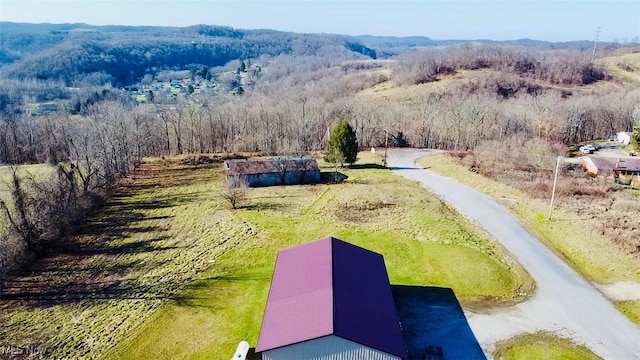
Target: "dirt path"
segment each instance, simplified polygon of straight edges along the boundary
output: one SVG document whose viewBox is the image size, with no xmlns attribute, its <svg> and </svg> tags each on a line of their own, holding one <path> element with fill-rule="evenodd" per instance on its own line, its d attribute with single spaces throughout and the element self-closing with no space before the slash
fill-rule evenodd
<svg viewBox="0 0 640 360">
<path fill-rule="evenodd" d="M 490 356 L 493 352 L 498 341 L 507 339 L 521 333 L 546 330 L 571 338 L 578 343 L 584 344 L 597 354 L 607 359 L 640 359 L 640 328 L 624 317 L 596 287 L 579 275 L 525 229 L 523 225 L 509 212 L 493 200 L 478 191 L 453 180 L 419 168 L 414 164 L 417 159 L 430 153 L 424 150 L 407 149 L 390 151 L 388 162 L 397 174 L 419 182 L 489 232 L 493 237 L 514 254 L 536 282 L 538 290 L 530 300 L 512 307 L 486 311 L 482 313 L 465 312 L 470 324 L 485 353 Z"/>
</svg>

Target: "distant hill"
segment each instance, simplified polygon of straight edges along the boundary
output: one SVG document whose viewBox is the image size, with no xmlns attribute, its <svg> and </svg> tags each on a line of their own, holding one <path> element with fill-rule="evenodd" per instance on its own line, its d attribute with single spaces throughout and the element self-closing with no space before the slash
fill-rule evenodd
<svg viewBox="0 0 640 360">
<path fill-rule="evenodd" d="M 396 37 L 390 36 L 383 36 L 362 35 L 358 36 L 355 36 L 356 39 L 369 46 L 395 47 L 402 46 L 412 47 L 421 46 L 433 46 L 440 45 L 444 42 L 442 41 L 433 40 L 427 37 L 421 36 Z"/>
<path fill-rule="evenodd" d="M 554 49 L 566 48 L 584 50 L 592 46 L 591 42 L 581 41 L 557 43 L 525 39 L 506 41 L 476 40 L 434 40 L 424 36 L 396 37 L 361 35 L 353 36 L 326 34 L 305 34 L 267 30 L 245 30 L 222 26 L 200 25 L 184 27 L 134 26 L 97 26 L 78 23 L 70 24 L 35 24 L 0 22 L 0 78 L 19 79 L 32 79 L 63 81 L 68 85 L 85 80 L 116 85 L 125 85 L 137 82 L 147 74 L 154 74 L 163 70 L 178 70 L 194 64 L 212 67 L 224 65 L 230 61 L 256 58 L 264 55 L 277 56 L 282 54 L 300 56 L 324 57 L 339 60 L 388 58 L 427 47 L 447 46 L 464 43 L 480 43 Z M 618 48 L 620 44 L 602 43 L 599 48 Z"/>
<path fill-rule="evenodd" d="M 564 42 L 552 42 L 525 38 L 513 40 L 506 40 L 500 41 L 483 39 L 469 40 L 459 40 L 455 39 L 437 40 L 422 36 L 410 36 L 404 37 L 382 36 L 361 35 L 353 37 L 363 44 L 376 50 L 380 57 L 386 57 L 393 56 L 412 51 L 421 48 L 427 47 L 448 46 L 467 43 L 496 45 L 511 46 L 517 46 L 540 49 L 569 49 L 583 51 L 593 48 L 593 42 L 584 40 Z M 616 43 L 602 42 L 598 44 L 600 49 L 607 50 L 620 48 L 627 45 L 623 45 Z"/>
<path fill-rule="evenodd" d="M 146 74 L 168 69 L 182 69 L 191 64 L 202 64 L 210 67 L 226 65 L 229 61 L 254 58 L 264 55 L 276 56 L 281 54 L 305 56 L 323 56 L 338 59 L 376 59 L 376 51 L 349 36 L 321 34 L 302 34 L 269 30 L 243 30 L 220 26 L 199 25 L 181 28 L 169 27 L 122 26 L 95 26 L 83 24 L 29 24 L 0 22 L 0 67 L 0 77 L 21 79 L 62 80 L 69 84 L 88 75 L 98 78 L 110 80 L 114 85 L 130 84 L 139 80 Z"/>
</svg>

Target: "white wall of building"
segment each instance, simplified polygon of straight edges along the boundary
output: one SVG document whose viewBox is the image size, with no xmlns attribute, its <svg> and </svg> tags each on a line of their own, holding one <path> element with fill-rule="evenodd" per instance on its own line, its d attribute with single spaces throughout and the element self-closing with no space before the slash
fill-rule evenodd
<svg viewBox="0 0 640 360">
<path fill-rule="evenodd" d="M 312 359 L 317 360 L 400 360 L 401 358 L 359 344 L 333 335 L 323 337 L 263 352 L 262 355 L 262 360 L 308 360 Z"/>
<path fill-rule="evenodd" d="M 617 141 L 625 145 L 629 145 L 630 141 L 630 137 L 629 133 L 625 132 L 620 132 L 618 133 L 617 134 Z"/>
</svg>

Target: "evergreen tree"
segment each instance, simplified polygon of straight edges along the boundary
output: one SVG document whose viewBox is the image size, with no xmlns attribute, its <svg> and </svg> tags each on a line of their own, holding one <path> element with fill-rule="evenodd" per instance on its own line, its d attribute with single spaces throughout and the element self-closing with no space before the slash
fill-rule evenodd
<svg viewBox="0 0 640 360">
<path fill-rule="evenodd" d="M 330 137 L 326 152 L 325 161 L 336 164 L 340 164 L 341 166 L 345 163 L 352 164 L 357 160 L 358 147 L 356 133 L 346 119 L 341 119 L 332 131 Z"/>
<path fill-rule="evenodd" d="M 640 149 L 640 126 L 634 128 L 634 131 L 631 136 L 630 143 L 633 147 L 635 151 L 639 151 Z"/>
</svg>

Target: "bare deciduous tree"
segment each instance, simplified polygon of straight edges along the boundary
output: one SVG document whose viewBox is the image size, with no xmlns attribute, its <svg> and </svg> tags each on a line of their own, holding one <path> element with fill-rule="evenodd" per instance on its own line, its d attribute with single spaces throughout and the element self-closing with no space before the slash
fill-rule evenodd
<svg viewBox="0 0 640 360">
<path fill-rule="evenodd" d="M 237 209 L 241 203 L 245 200 L 247 193 L 247 186 L 245 182 L 235 183 L 225 182 L 220 188 L 218 193 L 220 198 L 229 204 L 233 209 Z"/>
</svg>

